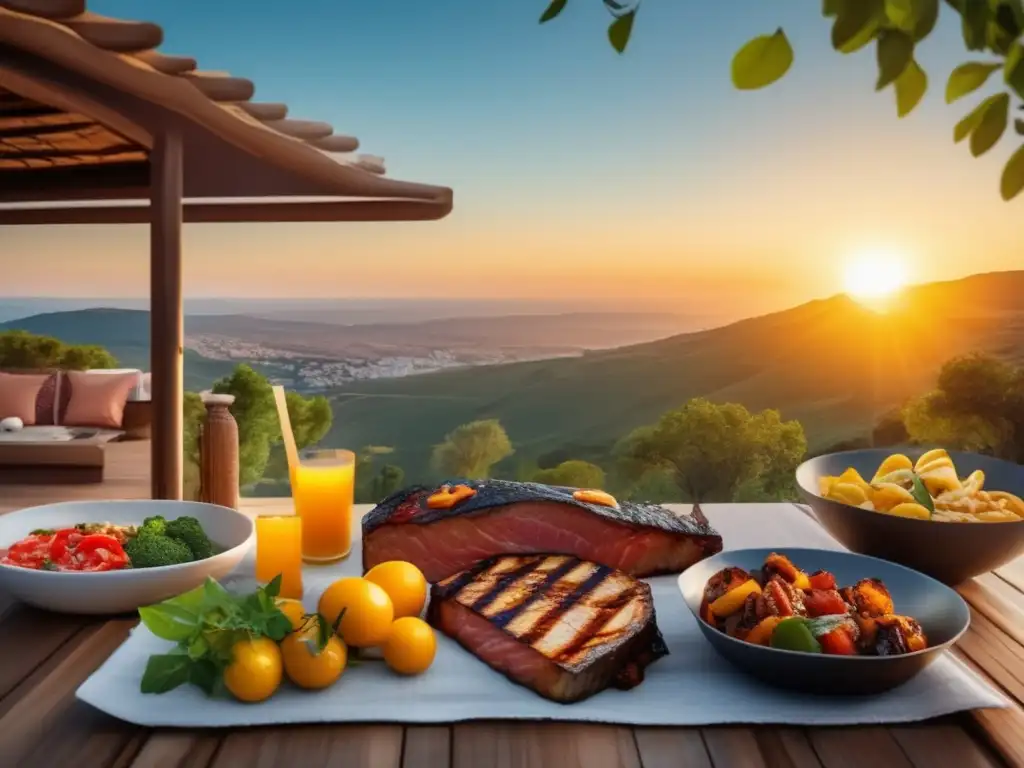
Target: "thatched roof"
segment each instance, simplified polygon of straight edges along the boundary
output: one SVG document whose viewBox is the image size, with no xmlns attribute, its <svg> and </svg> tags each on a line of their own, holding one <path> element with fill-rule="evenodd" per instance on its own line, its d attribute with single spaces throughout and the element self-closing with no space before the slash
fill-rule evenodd
<svg viewBox="0 0 1024 768">
<path fill-rule="evenodd" d="M 322 122 L 289 118 L 286 105 L 252 102 L 256 87 L 251 81 L 221 72 L 201 71 L 195 59 L 159 52 L 164 33 L 156 24 L 103 17 L 86 10 L 84 0 L 0 0 L 0 204 L 49 202 L 66 211 L 68 201 L 148 200 L 150 194 L 148 156 L 155 134 L 171 122 L 180 128 L 184 140 L 186 220 L 301 220 L 426 219 L 443 217 L 451 209 L 451 191 L 443 187 L 387 179 L 382 158 L 354 153 L 360 142 Z M 37 222 L 75 220 L 145 221 L 145 209 L 117 204 L 103 209 L 76 207 L 75 212 L 36 214 Z M 308 202 L 292 203 L 290 212 L 265 198 L 303 198 Z M 308 198 L 333 198 L 313 210 Z M 226 201 L 248 200 L 232 209 L 237 215 L 228 214 Z M 259 207 L 278 209 L 266 217 L 255 210 Z M 345 198 L 344 214 L 337 198 Z"/>
</svg>

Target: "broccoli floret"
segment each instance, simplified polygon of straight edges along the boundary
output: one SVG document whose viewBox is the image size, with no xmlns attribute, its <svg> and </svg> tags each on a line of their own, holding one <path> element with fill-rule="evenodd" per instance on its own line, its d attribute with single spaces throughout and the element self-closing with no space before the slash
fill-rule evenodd
<svg viewBox="0 0 1024 768">
<path fill-rule="evenodd" d="M 210 540 L 197 519 L 193 517 L 185 516 L 169 521 L 166 525 L 166 535 L 185 544 L 190 550 L 197 561 L 213 556 L 214 548 Z"/>
<path fill-rule="evenodd" d="M 155 533 L 145 533 L 126 542 L 124 548 L 131 562 L 133 568 L 146 568 L 173 565 L 193 561 L 192 551 L 183 543 L 164 535 Z"/>
<path fill-rule="evenodd" d="M 145 519 L 138 530 L 138 534 L 146 533 L 165 534 L 166 530 L 167 522 L 163 516 L 153 516 Z"/>
</svg>

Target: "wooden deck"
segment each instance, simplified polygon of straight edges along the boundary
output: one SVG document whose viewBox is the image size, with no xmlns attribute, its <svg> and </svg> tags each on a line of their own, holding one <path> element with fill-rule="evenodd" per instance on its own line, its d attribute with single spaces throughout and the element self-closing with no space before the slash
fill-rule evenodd
<svg viewBox="0 0 1024 768">
<path fill-rule="evenodd" d="M 864 765 L 884 765 L 888 768 L 955 766 L 1024 766 L 1024 563 L 1016 563 L 960 588 L 972 607 L 972 626 L 955 652 L 1018 704 L 1011 709 L 974 712 L 914 725 L 834 728 L 764 727 L 656 728 L 522 722 L 482 722 L 435 726 L 374 725 L 281 727 L 208 731 L 144 729 L 118 721 L 74 700 L 75 689 L 122 643 L 136 622 L 132 617 L 109 620 L 54 615 L 28 608 L 0 595 L 0 766 L 245 766 L 331 765 L 364 768 L 704 768 L 851 768 Z M 147 497 L 148 493 L 148 456 L 141 444 L 122 444 L 112 455 L 110 480 L 95 487 L 15 488 L 15 494 L 4 496 L 0 510 L 69 498 Z M 291 500 L 243 499 L 243 509 L 250 513 L 289 513 Z"/>
<path fill-rule="evenodd" d="M 120 499 L 151 498 L 150 457 L 151 444 L 149 439 L 110 443 L 105 446 L 105 469 L 103 482 L 71 485 L 3 485 L 0 489 L 0 514 L 26 507 L 69 500 Z"/>
</svg>

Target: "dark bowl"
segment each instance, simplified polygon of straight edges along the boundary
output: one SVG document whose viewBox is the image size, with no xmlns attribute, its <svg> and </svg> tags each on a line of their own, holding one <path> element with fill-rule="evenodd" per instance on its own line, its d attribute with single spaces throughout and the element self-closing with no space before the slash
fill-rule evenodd
<svg viewBox="0 0 1024 768">
<path fill-rule="evenodd" d="M 1003 565 L 1024 553 L 1024 521 L 1000 523 L 942 523 L 898 517 L 866 510 L 822 497 L 818 494 L 820 477 L 838 475 L 851 466 L 869 481 L 883 460 L 892 453 L 902 452 L 915 461 L 925 450 L 866 449 L 824 455 L 806 461 L 797 469 L 796 478 L 801 497 L 813 510 L 818 520 L 829 533 L 851 551 L 874 556 L 902 564 L 929 575 L 947 584 L 954 585 Z M 980 468 L 985 474 L 985 489 L 1009 492 L 1024 497 L 1024 469 L 1021 465 L 982 455 L 954 451 L 949 453 L 961 478 Z"/>
<path fill-rule="evenodd" d="M 961 597 L 950 588 L 929 577 L 894 563 L 848 552 L 813 549 L 787 548 L 782 550 L 756 549 L 724 551 L 689 568 L 679 578 L 679 587 L 702 632 L 717 652 L 737 667 L 768 684 L 807 693 L 830 695 L 867 695 L 883 693 L 910 680 L 936 659 L 967 630 L 970 620 L 969 609 Z M 710 577 L 723 568 L 735 566 L 750 570 L 758 569 L 773 550 L 787 555 L 797 567 L 809 572 L 823 569 L 832 572 L 842 587 L 870 577 L 881 579 L 890 591 L 897 613 L 915 618 L 922 625 L 929 642 L 929 648 L 905 655 L 885 657 L 836 656 L 783 650 L 742 642 L 712 627 L 698 616 L 704 587 Z"/>
</svg>

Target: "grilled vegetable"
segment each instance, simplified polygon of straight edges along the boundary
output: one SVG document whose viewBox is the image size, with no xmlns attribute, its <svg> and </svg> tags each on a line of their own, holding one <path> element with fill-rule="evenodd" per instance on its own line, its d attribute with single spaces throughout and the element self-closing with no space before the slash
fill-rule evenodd
<svg viewBox="0 0 1024 768">
<path fill-rule="evenodd" d="M 800 617 L 792 617 L 780 620 L 772 632 L 770 642 L 771 647 L 778 649 L 811 653 L 820 653 L 822 649 L 820 644 L 811 631 L 806 620 Z"/>
<path fill-rule="evenodd" d="M 858 582 L 852 587 L 844 588 L 841 593 L 844 600 L 854 608 L 856 612 L 864 616 L 877 617 L 894 613 L 894 606 L 891 596 L 884 584 L 879 579 L 867 578 Z"/>
</svg>

